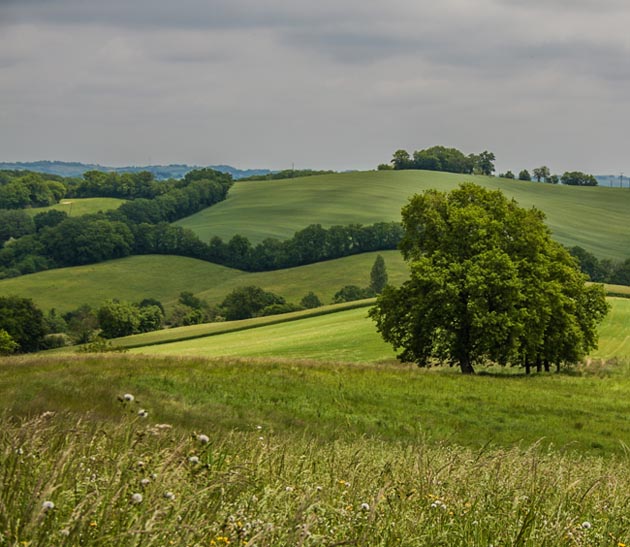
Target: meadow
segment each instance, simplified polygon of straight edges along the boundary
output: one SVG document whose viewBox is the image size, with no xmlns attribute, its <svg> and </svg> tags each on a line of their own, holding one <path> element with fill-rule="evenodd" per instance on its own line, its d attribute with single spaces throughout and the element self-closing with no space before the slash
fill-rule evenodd
<svg viewBox="0 0 630 547">
<path fill-rule="evenodd" d="M 0 294 L 9 295 L 27 296 L 44 310 L 54 308 L 60 312 L 70 311 L 85 303 L 97 308 L 104 300 L 114 298 L 136 302 L 146 298 L 157 298 L 168 308 L 175 304 L 181 291 L 189 291 L 213 304 L 221 302 L 230 291 L 239 286 L 256 285 L 284 297 L 287 301 L 296 303 L 310 291 L 315 292 L 324 303 L 331 303 L 335 293 L 345 284 L 354 284 L 364 287 L 368 285 L 370 270 L 378 253 L 365 253 L 360 255 L 294 268 L 270 272 L 249 273 L 186 257 L 155 255 L 141 255 L 90 265 L 50 270 L 9 279 L 0 280 Z M 407 276 L 407 268 L 398 251 L 385 251 L 380 253 L 385 259 L 390 282 L 400 284 Z"/>
<path fill-rule="evenodd" d="M 590 364 L 570 374 L 532 376 L 497 374 L 491 370 L 472 378 L 447 370 L 423 370 L 411 365 L 353 364 L 276 359 L 243 359 L 163 358 L 110 355 L 5 358 L 0 363 L 0 385 L 4 413 L 0 424 L 0 545 L 203 546 L 232 545 L 391 546 L 509 545 L 532 546 L 621 546 L 630 541 L 628 447 L 627 398 L 630 391 L 630 371 L 627 363 Z"/>
<path fill-rule="evenodd" d="M 193 230 L 205 242 L 216 235 L 226 240 L 238 233 L 257 243 L 268 237 L 283 239 L 291 237 L 294 232 L 312 224 L 320 224 L 325 227 L 358 223 L 366 225 L 382 221 L 399 221 L 401 208 L 413 194 L 429 188 L 445 191 L 451 190 L 462 182 L 471 181 L 489 188 L 502 190 L 508 198 L 513 198 L 523 207 L 535 206 L 547 214 L 547 223 L 557 241 L 569 246 L 579 245 L 599 257 L 620 260 L 627 258 L 627 242 L 630 235 L 630 226 L 627 222 L 627 212 L 630 208 L 630 192 L 626 189 L 598 187 L 575 187 L 478 176 L 425 171 L 406 170 L 361 172 L 317 176 L 274 181 L 236 181 L 225 201 L 179 221 L 174 224 Z"/>
<path fill-rule="evenodd" d="M 117 209 L 126 200 L 115 198 L 99 197 L 101 198 L 67 198 L 63 199 L 57 204 L 47 207 L 41 207 L 25 209 L 27 213 L 33 216 L 39 213 L 46 212 L 50 210 L 56 210 L 65 212 L 68 216 L 75 217 L 87 214 L 94 214 L 99 212 Z"/>
</svg>

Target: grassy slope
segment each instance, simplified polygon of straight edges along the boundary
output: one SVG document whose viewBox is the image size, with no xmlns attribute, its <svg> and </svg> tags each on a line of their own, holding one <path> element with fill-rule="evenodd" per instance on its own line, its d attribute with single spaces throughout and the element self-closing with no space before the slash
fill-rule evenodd
<svg viewBox="0 0 630 547">
<path fill-rule="evenodd" d="M 246 236 L 253 242 L 259 242 L 267 237 L 288 238 L 297 230 L 315 222 L 326 226 L 355 223 L 369 224 L 379 221 L 396 221 L 400 219 L 400 210 L 410 195 L 428 188 L 450 190 L 465 181 L 472 181 L 494 189 L 500 189 L 526 207 L 535 205 L 547 214 L 547 221 L 557 240 L 568 245 L 579 245 L 601 257 L 623 259 L 628 255 L 627 242 L 630 235 L 630 225 L 627 221 L 627 212 L 630 208 L 630 194 L 627 190 L 608 188 L 583 188 L 514 181 L 499 178 L 420 171 L 379 171 L 318 176 L 279 181 L 237 182 L 232 189 L 227 200 L 187 218 L 180 220 L 177 224 L 193 230 L 205 241 L 215 234 L 227 240 L 236 233 Z"/>
<path fill-rule="evenodd" d="M 57 204 L 47 207 L 24 209 L 29 214 L 33 215 L 51 210 L 59 210 L 65 212 L 70 216 L 74 217 L 86 214 L 91 214 L 103 211 L 116 209 L 126 200 L 115 198 L 74 198 L 70 199 L 63 199 Z"/>
<path fill-rule="evenodd" d="M 14 295 L 30 297 L 43 309 L 55 308 L 60 311 L 67 311 L 85 303 L 96 307 L 104 300 L 110 298 L 132 301 L 138 301 L 148 297 L 158 298 L 167 306 L 175 303 L 180 292 L 191 291 L 213 303 L 220 302 L 229 291 L 238 286 L 255 284 L 281 295 L 289 301 L 297 302 L 312 289 L 325 302 L 331 302 L 334 293 L 346 284 L 368 285 L 370 269 L 377 253 L 367 253 L 360 255 L 281 271 L 257 273 L 248 273 L 185 257 L 153 255 L 131 257 L 92 265 L 52 270 L 0 281 L 0 295 Z M 405 267 L 398 251 L 383 252 L 391 283 L 401 283 L 405 277 Z"/>
<path fill-rule="evenodd" d="M 87 357 L 7 358 L 0 360 L 0 390 L 3 408 L 10 407 L 13 413 L 37 413 L 49 410 L 89 412 L 96 416 L 119 416 L 117 396 L 127 392 L 135 394 L 141 408 L 149 410 L 152 419 L 203 431 L 251 430 L 260 423 L 266 431 L 303 434 L 320 439 L 371 437 L 392 441 L 416 441 L 420 438 L 478 447 L 488 442 L 503 446 L 522 441 L 528 445 L 544 438 L 542 443 L 602 454 L 623 453 L 620 441 L 630 445 L 630 425 L 627 419 L 627 396 L 630 391 L 630 376 L 626 369 L 599 376 L 540 375 L 531 377 L 482 375 L 467 378 L 454 371 L 421 370 L 414 366 L 363 364 L 348 365 L 289 361 L 228 359 L 216 360 L 104 355 Z"/>
<path fill-rule="evenodd" d="M 351 362 L 368 362 L 391 361 L 396 357 L 391 347 L 384 343 L 376 331 L 373 323 L 367 316 L 367 308 L 359 308 L 325 315 L 244 330 L 240 324 L 232 333 L 228 322 L 217 326 L 226 332 L 202 338 L 192 339 L 133 349 L 132 352 L 154 355 L 189 355 L 212 357 L 226 356 L 294 358 Z M 601 325 L 599 348 L 591 355 L 596 358 L 630 358 L 630 336 L 627 329 L 630 319 L 630 300 L 623 298 L 610 298 L 611 312 Z M 147 334 L 147 344 L 154 344 L 176 333 L 165 331 Z M 179 329 L 178 335 L 183 338 L 190 327 Z M 142 339 L 134 336 L 129 342 L 135 345 Z"/>
</svg>

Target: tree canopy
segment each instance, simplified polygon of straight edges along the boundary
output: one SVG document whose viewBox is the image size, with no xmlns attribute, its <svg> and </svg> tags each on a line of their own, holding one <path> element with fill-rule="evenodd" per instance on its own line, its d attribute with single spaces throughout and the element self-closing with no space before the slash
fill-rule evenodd
<svg viewBox="0 0 630 547">
<path fill-rule="evenodd" d="M 576 362 L 597 346 L 597 326 L 608 310 L 603 288 L 599 285 L 586 286 L 584 276 L 567 250 L 552 240 L 541 211 L 519 208 L 514 200 L 507 200 L 500 191 L 491 191 L 467 182 L 450 193 L 428 190 L 412 197 L 402 211 L 404 235 L 399 248 L 410 267 L 410 278 L 399 288 L 387 286 L 370 312 L 382 337 L 399 351 L 399 359 L 423 366 L 446 363 L 459 366 L 463 373 L 473 373 L 476 365 L 489 362 L 505 365 L 536 366 Z"/>
</svg>

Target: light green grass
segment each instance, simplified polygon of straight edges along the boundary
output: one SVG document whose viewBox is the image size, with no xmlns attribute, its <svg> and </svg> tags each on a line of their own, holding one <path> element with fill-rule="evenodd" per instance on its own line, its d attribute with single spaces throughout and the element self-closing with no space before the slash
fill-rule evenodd
<svg viewBox="0 0 630 547">
<path fill-rule="evenodd" d="M 117 415 L 117 396 L 127 392 L 136 395 L 139 407 L 148 410 L 153 421 L 212 431 L 250 430 L 258 423 L 268 430 L 301 434 L 321 440 L 350 439 L 364 436 L 396 442 L 412 442 L 422 436 L 433 442 L 445 441 L 478 448 L 489 442 L 501 447 L 521 442 L 527 445 L 544 438 L 544 444 L 586 453 L 623 454 L 623 443 L 630 444 L 630 425 L 627 419 L 627 402 L 630 391 L 630 377 L 627 366 L 599 375 L 572 376 L 563 374 L 462 376 L 455 370 L 420 369 L 414 365 L 382 364 L 341 364 L 279 359 L 269 359 L 153 357 L 109 355 L 81 357 L 69 356 L 11 358 L 0 361 L 0 389 L 2 404 L 16 414 L 66 410 L 105 417 Z"/>
<path fill-rule="evenodd" d="M 579 245 L 602 258 L 624 259 L 628 257 L 630 190 L 599 187 L 574 187 L 517 181 L 488 177 L 421 171 L 376 171 L 317 176 L 277 181 L 237 182 L 231 190 L 227 200 L 175 223 L 192 230 L 206 241 L 216 234 L 226 240 L 238 233 L 247 237 L 253 242 L 259 242 L 267 237 L 288 238 L 296 231 L 310 224 L 321 224 L 325 227 L 355 223 L 368 224 L 381 221 L 399 221 L 401 208 L 411 195 L 428 188 L 451 190 L 463 181 L 471 181 L 493 189 L 501 189 L 509 197 L 514 197 L 522 207 L 535 206 L 544 211 L 555 239 L 568 246 Z"/>
<path fill-rule="evenodd" d="M 102 211 L 107 211 L 116 209 L 127 200 L 116 198 L 67 198 L 63 199 L 57 204 L 48 207 L 44 207 L 25 209 L 28 214 L 33 215 L 51 210 L 57 210 L 65 212 L 68 216 L 75 217 L 87 214 L 93 214 Z"/>
<path fill-rule="evenodd" d="M 356 309 L 245 330 L 220 334 L 208 337 L 132 349 L 131 352 L 156 355 L 200 356 L 211 357 L 225 356 L 238 357 L 278 357 L 286 359 L 307 359 L 329 361 L 360 362 L 395 361 L 395 353 L 389 345 L 384 342 L 377 332 L 372 321 L 367 317 L 368 307 Z"/>
<path fill-rule="evenodd" d="M 383 342 L 372 320 L 367 317 L 368 308 L 364 307 L 315 317 L 298 318 L 270 326 L 251 321 L 239 322 L 232 327 L 230 323 L 190 327 L 156 332 L 118 340 L 116 344 L 135 347 L 131 352 L 153 355 L 256 357 L 275 357 L 287 359 L 306 359 L 351 362 L 392 362 L 395 358 L 395 353 L 391 347 Z M 593 352 L 592 358 L 630 358 L 630 299 L 610 297 L 611 311 L 600 327 L 599 348 Z M 149 347 L 138 347 L 143 341 L 147 344 L 160 344 Z M 178 337 L 181 341 L 163 343 Z M 213 334 L 204 338 L 202 333 Z"/>
<path fill-rule="evenodd" d="M 230 291 L 239 286 L 256 285 L 283 296 L 287 301 L 297 303 L 310 291 L 314 291 L 324 303 L 331 303 L 334 295 L 344 284 L 356 284 L 365 288 L 369 283 L 370 269 L 378 253 L 366 253 L 358 255 L 296 268 L 271 272 L 249 273 L 194 259 L 176 256 L 148 255 L 137 256 L 91 265 L 51 270 L 4 280 L 0 280 L 0 295 L 14 295 L 31 298 L 44 310 L 54 308 L 62 312 L 71 310 L 82 304 L 98 307 L 104 300 L 112 298 L 136 302 L 146 298 L 156 298 L 168 307 L 173 305 L 182 291 L 190 291 L 214 304 L 221 302 Z M 385 259 L 391 283 L 398 284 L 406 278 L 406 267 L 397 251 L 380 252 Z"/>
</svg>

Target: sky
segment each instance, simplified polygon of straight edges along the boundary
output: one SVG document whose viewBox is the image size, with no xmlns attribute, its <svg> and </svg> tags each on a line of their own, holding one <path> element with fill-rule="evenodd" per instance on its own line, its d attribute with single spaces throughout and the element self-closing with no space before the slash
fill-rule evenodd
<svg viewBox="0 0 630 547">
<path fill-rule="evenodd" d="M 116 166 L 179 163 L 198 165 L 228 164 L 241 168 L 371 169 L 390 160 L 395 149 L 418 150 L 439 144 L 472 153 L 488 150 L 495 152 L 497 171 L 549 166 L 554 173 L 576 170 L 597 174 L 630 174 L 630 2 L 624 0 L 143 0 L 0 0 L 0 161 L 64 160 Z"/>
</svg>

